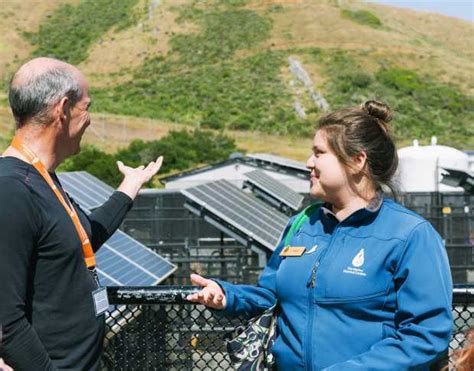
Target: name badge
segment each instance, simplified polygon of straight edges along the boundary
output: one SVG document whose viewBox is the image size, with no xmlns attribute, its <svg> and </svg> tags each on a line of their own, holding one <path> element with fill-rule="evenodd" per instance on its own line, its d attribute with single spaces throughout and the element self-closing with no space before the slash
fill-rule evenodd
<svg viewBox="0 0 474 371">
<path fill-rule="evenodd" d="M 287 246 L 281 251 L 280 256 L 285 257 L 295 257 L 302 256 L 304 253 L 306 249 L 305 247 L 299 247 L 291 246 Z"/>
<path fill-rule="evenodd" d="M 92 295 L 94 304 L 95 312 L 97 317 L 101 315 L 107 311 L 109 307 L 109 303 L 107 294 L 107 290 L 104 286 L 92 292 Z"/>
</svg>

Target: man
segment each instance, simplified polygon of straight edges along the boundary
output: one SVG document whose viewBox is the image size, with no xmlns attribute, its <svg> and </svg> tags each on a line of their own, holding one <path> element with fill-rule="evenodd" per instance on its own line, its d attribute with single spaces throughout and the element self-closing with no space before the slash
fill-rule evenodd
<svg viewBox="0 0 474 371">
<path fill-rule="evenodd" d="M 16 124 L 15 139 L 0 159 L 0 323 L 3 332 L 0 357 L 14 370 L 54 370 L 58 369 L 95 370 L 99 368 L 104 330 L 104 316 L 96 310 L 98 286 L 94 268 L 95 264 L 94 252 L 110 237 L 119 226 L 141 186 L 155 175 L 161 166 L 162 158 L 135 169 L 118 162 L 119 169 L 124 176 L 123 182 L 106 203 L 87 216 L 65 193 L 54 171 L 65 158 L 79 152 L 82 135 L 91 122 L 88 110 L 91 104 L 86 79 L 78 69 L 66 63 L 50 58 L 36 58 L 21 66 L 10 82 L 9 102 Z"/>
</svg>

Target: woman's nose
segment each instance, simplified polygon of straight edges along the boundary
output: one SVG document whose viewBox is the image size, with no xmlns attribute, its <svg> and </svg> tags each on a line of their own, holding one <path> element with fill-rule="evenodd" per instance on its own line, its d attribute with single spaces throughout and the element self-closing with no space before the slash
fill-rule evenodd
<svg viewBox="0 0 474 371">
<path fill-rule="evenodd" d="M 315 164 L 315 158 L 314 154 L 311 154 L 307 160 L 306 165 L 307 168 L 310 169 L 314 168 Z"/>
</svg>

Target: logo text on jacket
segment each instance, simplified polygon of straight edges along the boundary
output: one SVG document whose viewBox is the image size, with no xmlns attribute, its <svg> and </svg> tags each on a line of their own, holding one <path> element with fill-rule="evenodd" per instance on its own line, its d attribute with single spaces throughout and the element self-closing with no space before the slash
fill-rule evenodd
<svg viewBox="0 0 474 371">
<path fill-rule="evenodd" d="M 363 266 L 364 262 L 364 249 L 362 248 L 354 257 L 352 260 L 352 266 L 348 266 L 347 268 L 343 270 L 343 273 L 353 274 L 362 276 L 366 276 L 367 275 L 361 267 Z"/>
</svg>

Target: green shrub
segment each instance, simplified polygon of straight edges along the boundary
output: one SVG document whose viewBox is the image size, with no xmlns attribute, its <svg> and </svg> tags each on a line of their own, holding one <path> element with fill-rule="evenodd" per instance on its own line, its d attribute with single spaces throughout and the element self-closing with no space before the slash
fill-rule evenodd
<svg viewBox="0 0 474 371">
<path fill-rule="evenodd" d="M 171 132 L 166 136 L 159 140 L 145 142 L 141 140 L 136 140 L 130 143 L 128 148 L 121 150 L 116 153 L 116 158 L 131 166 L 136 166 L 154 161 L 158 156 L 163 155 L 165 159 L 162 168 L 161 173 L 166 173 L 172 170 L 180 170 L 185 169 L 197 164 L 206 163 L 213 163 L 227 159 L 229 155 L 237 150 L 234 140 L 221 134 L 216 135 L 209 131 L 197 130 L 190 132 L 184 130 Z"/>
<path fill-rule="evenodd" d="M 175 170 L 183 170 L 197 165 L 222 161 L 228 158 L 231 153 L 237 151 L 234 140 L 221 134 L 215 134 L 208 131 L 195 130 L 191 132 L 183 131 L 171 132 L 160 140 L 149 141 L 135 140 L 130 143 L 128 147 L 111 154 L 107 154 L 93 146 L 85 146 L 80 153 L 66 160 L 57 171 L 87 171 L 113 187 L 118 187 L 123 177 L 117 168 L 116 161 L 120 160 L 128 166 L 136 167 L 154 161 L 160 155 L 164 156 L 164 161 L 159 174 L 166 173 Z"/>
<path fill-rule="evenodd" d="M 412 70 L 395 67 L 382 67 L 373 75 L 369 74 L 358 64 L 357 60 L 350 52 L 336 51 L 324 51 L 310 49 L 307 53 L 311 61 L 322 66 L 325 74 L 328 78 L 324 87 L 325 95 L 333 109 L 351 106 L 356 106 L 368 99 L 379 99 L 389 104 L 395 112 L 395 119 L 391 124 L 398 139 L 428 138 L 433 135 L 439 136 L 440 143 L 457 146 L 473 146 L 474 131 L 471 123 L 474 119 L 474 99 L 463 94 L 457 87 L 439 82 L 428 76 L 423 76 Z"/>
<path fill-rule="evenodd" d="M 246 5 L 248 4 L 250 0 L 218 0 L 217 3 L 219 5 L 225 5 L 237 7 Z"/>
<path fill-rule="evenodd" d="M 32 56 L 49 56 L 58 58 L 76 65 L 87 58 L 89 47 L 96 42 L 109 30 L 114 27 L 119 30 L 129 27 L 136 21 L 137 17 L 133 10 L 139 0 L 122 0 L 118 2 L 114 0 L 83 0 L 76 6 L 68 4 L 59 6 L 40 26 L 39 32 L 33 33 L 25 33 L 25 37 L 36 46 Z"/>
<path fill-rule="evenodd" d="M 202 26 L 202 32 L 198 34 L 178 34 L 171 39 L 172 51 L 180 55 L 180 60 L 183 64 L 190 65 L 198 65 L 204 63 L 212 63 L 232 57 L 237 50 L 249 48 L 268 38 L 272 27 L 272 22 L 270 18 L 260 16 L 254 11 L 242 9 L 234 9 L 222 11 L 217 10 L 207 11 L 199 10 L 195 12 L 186 11 L 182 11 L 181 16 L 177 20 L 184 21 L 194 21 Z"/>
<path fill-rule="evenodd" d="M 277 52 L 267 52 L 234 61 L 228 61 L 215 64 L 206 64 L 182 71 L 176 71 L 173 64 L 160 58 L 148 60 L 142 69 L 138 70 L 133 81 L 108 89 L 97 89 L 92 91 L 95 107 L 103 111 L 135 116 L 142 116 L 190 124 L 199 124 L 203 127 L 216 129 L 221 128 L 248 129 L 283 133 L 298 132 L 301 122 L 295 116 L 287 90 L 279 75 L 281 67 L 286 63 L 285 54 Z"/>
<path fill-rule="evenodd" d="M 113 187 L 117 187 L 122 179 L 122 176 L 117 167 L 115 157 L 100 150 L 93 146 L 89 145 L 83 147 L 80 153 L 64 161 L 59 168 L 58 171 L 86 171 L 102 180 Z"/>
<path fill-rule="evenodd" d="M 419 75 L 415 72 L 410 70 L 397 68 L 391 68 L 389 69 L 382 69 L 377 73 L 376 77 L 379 82 L 390 88 L 392 88 L 406 94 L 412 94 L 422 88 L 422 81 Z"/>
<path fill-rule="evenodd" d="M 344 9 L 340 11 L 343 18 L 349 19 L 357 23 L 375 28 L 379 28 L 383 25 L 379 18 L 372 13 L 366 10 L 352 10 Z"/>
</svg>

